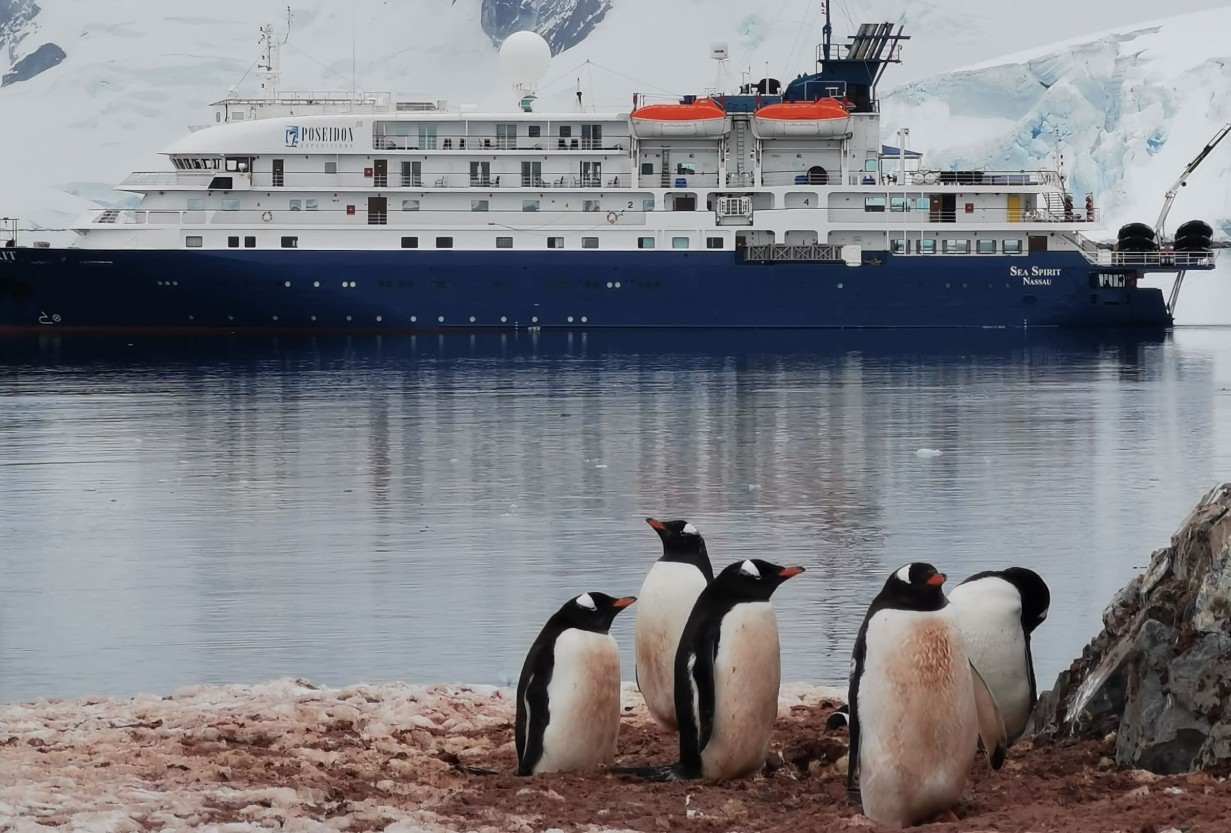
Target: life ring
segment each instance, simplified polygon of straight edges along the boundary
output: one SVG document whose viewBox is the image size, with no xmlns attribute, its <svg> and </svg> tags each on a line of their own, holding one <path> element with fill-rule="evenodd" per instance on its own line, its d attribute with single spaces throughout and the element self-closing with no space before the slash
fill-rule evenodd
<svg viewBox="0 0 1231 833">
<path fill-rule="evenodd" d="M 272 219 L 272 213 L 266 209 L 261 216 L 262 221 L 269 223 Z"/>
<path fill-rule="evenodd" d="M 607 213 L 607 221 L 609 224 L 613 224 L 617 223 L 618 219 L 618 215 L 615 211 L 611 211 Z"/>
</svg>

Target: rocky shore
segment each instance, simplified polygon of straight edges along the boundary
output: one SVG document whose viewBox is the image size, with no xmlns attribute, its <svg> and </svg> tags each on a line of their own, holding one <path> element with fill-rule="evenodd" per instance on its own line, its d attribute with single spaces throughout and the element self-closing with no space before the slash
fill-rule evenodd
<svg viewBox="0 0 1231 833">
<path fill-rule="evenodd" d="M 202 831 L 233 833 L 260 830 L 410 833 L 414 831 L 620 831 L 779 832 L 880 829 L 848 803 L 845 791 L 847 731 L 823 728 L 846 689 L 783 685 L 771 757 L 762 776 L 720 786 L 692 783 L 647 784 L 601 772 L 516 778 L 511 690 L 490 687 L 385 685 L 327 689 L 289 678 L 253 686 L 194 686 L 163 697 L 45 701 L 0 707 L 0 832 L 31 833 L 62 829 L 107 833 Z M 955 822 L 922 826 L 920 830 L 1052 833 L 1220 833 L 1231 828 L 1231 637 L 1231 483 L 1209 492 L 1147 569 L 1118 594 L 1104 613 L 1104 629 L 1039 702 L 1028 739 L 1014 746 L 1000 773 L 977 759 Z M 676 757 L 675 738 L 654 726 L 634 685 L 625 683 L 618 764 L 671 763 Z"/>
</svg>

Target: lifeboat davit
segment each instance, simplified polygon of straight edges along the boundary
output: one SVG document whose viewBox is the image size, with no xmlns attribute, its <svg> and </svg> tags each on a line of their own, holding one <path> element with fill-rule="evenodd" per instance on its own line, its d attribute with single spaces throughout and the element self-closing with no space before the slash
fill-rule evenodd
<svg viewBox="0 0 1231 833">
<path fill-rule="evenodd" d="M 725 135 L 730 127 L 727 112 L 719 105 L 708 97 L 687 103 L 651 104 L 634 109 L 630 117 L 634 133 L 640 138 L 681 137 L 685 136 L 715 138 Z"/>
<path fill-rule="evenodd" d="M 759 138 L 771 139 L 793 137 L 820 138 L 832 138 L 842 136 L 848 132 L 850 115 L 846 105 L 837 99 L 827 98 L 815 101 L 778 103 L 765 106 L 755 112 L 753 122 L 754 134 Z"/>
</svg>

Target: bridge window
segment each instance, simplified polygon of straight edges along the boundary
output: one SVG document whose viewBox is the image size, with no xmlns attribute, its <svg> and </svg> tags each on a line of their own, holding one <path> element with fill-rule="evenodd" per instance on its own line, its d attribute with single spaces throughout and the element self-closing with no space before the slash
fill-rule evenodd
<svg viewBox="0 0 1231 833">
<path fill-rule="evenodd" d="M 1002 243 L 1002 252 L 1005 254 L 1022 254 L 1022 240 L 1004 240 Z"/>
<path fill-rule="evenodd" d="M 981 239 L 976 242 L 976 252 L 979 254 L 996 254 L 996 240 L 991 240 Z"/>
</svg>

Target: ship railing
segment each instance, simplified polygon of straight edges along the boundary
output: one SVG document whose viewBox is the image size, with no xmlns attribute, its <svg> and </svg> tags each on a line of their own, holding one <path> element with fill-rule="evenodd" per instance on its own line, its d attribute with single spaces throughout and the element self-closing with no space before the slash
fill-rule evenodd
<svg viewBox="0 0 1231 833">
<path fill-rule="evenodd" d="M 231 97 L 215 102 L 210 106 L 242 106 L 345 105 L 390 106 L 394 100 L 394 94 L 389 91 L 292 90 L 283 90 L 273 97 Z M 438 104 L 442 102 L 431 102 Z M 442 109 L 438 107 L 431 109 Z"/>
<path fill-rule="evenodd" d="M 841 246 L 824 244 L 799 245 L 783 244 L 750 245 L 742 249 L 744 261 L 765 262 L 843 262 Z"/>
<path fill-rule="evenodd" d="M 1063 187 L 1057 172 L 1044 170 L 1028 171 L 942 171 L 920 170 L 907 172 L 907 181 L 904 185 L 895 172 L 881 176 L 875 171 L 851 172 L 847 178 L 847 184 L 853 185 L 901 188 L 911 186 L 940 186 L 947 187 L 982 186 L 1046 186 Z M 806 173 L 797 170 L 789 173 L 800 175 Z M 891 160 L 892 156 L 884 158 Z"/>
<path fill-rule="evenodd" d="M 1170 250 L 1139 252 L 1129 252 L 1101 249 L 1091 252 L 1083 248 L 1082 253 L 1091 264 L 1100 266 L 1154 268 L 1162 270 L 1209 269 L 1215 266 L 1217 253 L 1211 250 L 1199 251 L 1176 251 Z"/>
<path fill-rule="evenodd" d="M 215 169 L 208 171 L 167 171 L 133 172 L 120 183 L 118 189 L 123 190 L 127 187 L 162 188 L 194 188 L 207 186 L 218 173 Z"/>
<path fill-rule="evenodd" d="M 1004 207 L 982 207 L 971 203 L 969 210 L 959 202 L 957 209 L 939 209 L 933 207 L 937 202 L 915 194 L 909 196 L 882 191 L 863 195 L 863 205 L 830 206 L 828 210 L 832 221 L 840 223 L 862 223 L 892 226 L 896 224 L 950 224 L 954 225 L 993 224 L 1100 224 L 1102 219 L 1101 209 L 1095 208 L 1090 211 L 1077 211 L 1066 215 L 1046 211 Z"/>
<path fill-rule="evenodd" d="M 451 136 L 384 133 L 376 132 L 373 136 L 373 149 L 379 150 L 485 152 L 500 151 L 543 152 L 558 151 L 597 153 L 625 153 L 630 140 L 626 137 L 613 137 L 609 139 L 581 139 L 577 138 L 477 135 Z"/>
<path fill-rule="evenodd" d="M 464 170 L 425 170 L 404 174 L 395 169 L 383 174 L 373 171 L 371 175 L 356 173 L 331 174 L 284 172 L 279 183 L 275 185 L 275 176 L 269 172 L 258 172 L 251 175 L 250 188 L 284 191 L 302 191 L 335 192 L 341 189 L 390 189 L 473 188 L 486 190 L 511 188 L 560 189 L 572 188 L 589 189 L 624 189 L 633 187 L 633 178 L 626 172 L 583 176 L 555 171 L 543 171 L 537 175 L 522 175 L 518 165 L 506 170 L 494 171 L 486 175 L 472 175 Z M 194 182 L 195 187 L 203 189 L 209 185 L 209 178 Z M 165 187 L 174 187 L 168 182 Z"/>
</svg>

